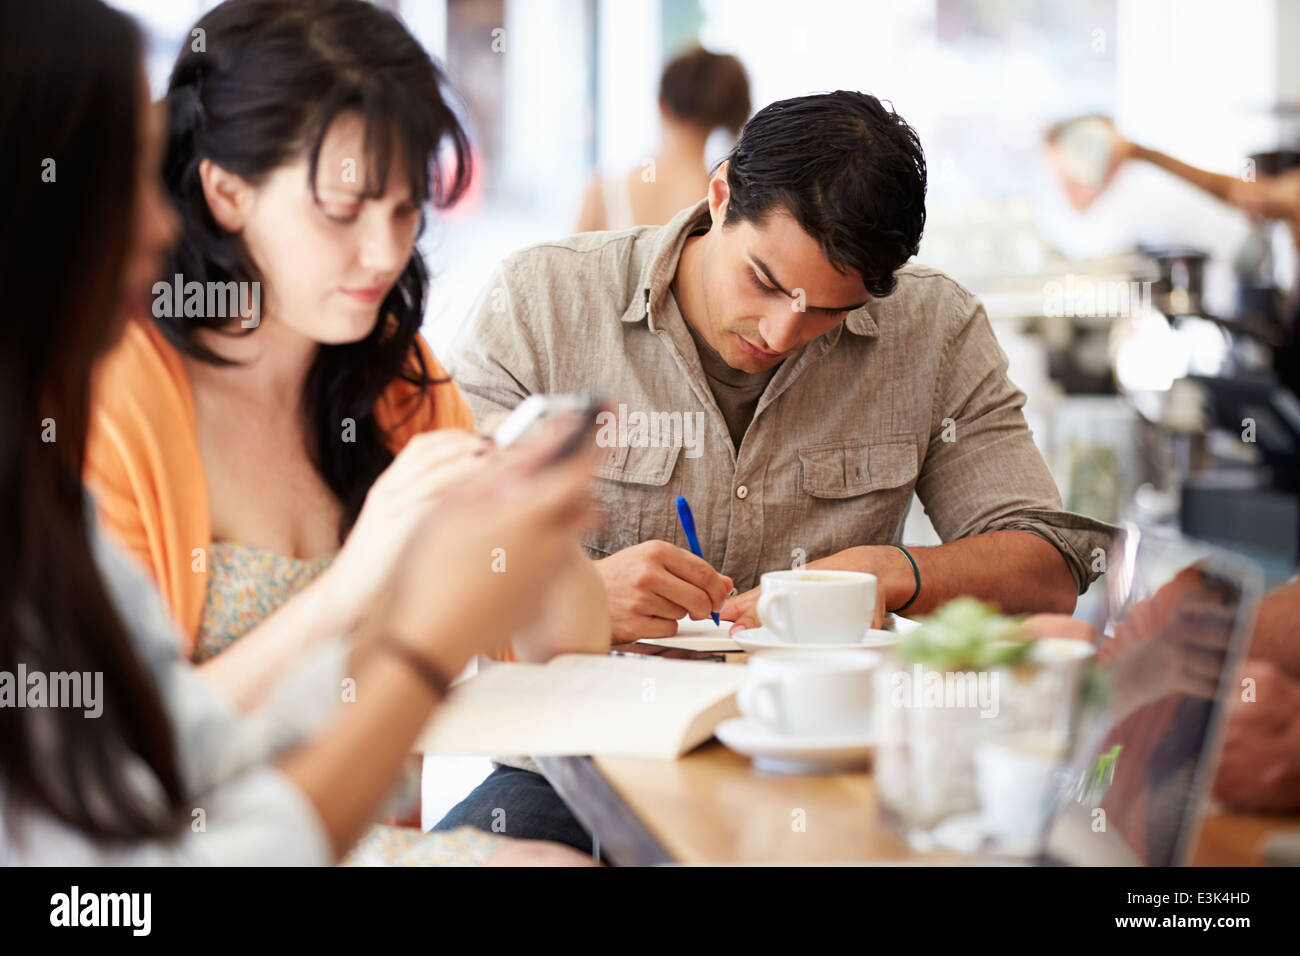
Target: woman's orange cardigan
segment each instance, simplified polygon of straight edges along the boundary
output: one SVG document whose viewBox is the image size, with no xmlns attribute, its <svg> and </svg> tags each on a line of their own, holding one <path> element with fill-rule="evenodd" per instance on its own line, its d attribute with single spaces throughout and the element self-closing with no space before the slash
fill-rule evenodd
<svg viewBox="0 0 1300 956">
<path fill-rule="evenodd" d="M 85 478 L 96 499 L 100 519 L 153 577 L 186 640 L 185 655 L 191 654 L 202 617 L 207 588 L 206 557 L 212 543 L 207 485 L 200 455 L 193 397 L 181 355 L 150 322 L 130 321 L 121 340 L 97 370 Z M 390 449 L 396 454 L 415 433 L 446 427 L 473 428 L 473 413 L 453 382 L 432 386 L 418 406 L 418 389 L 406 381 L 394 381 L 375 406 L 376 422 L 388 432 Z M 421 336 L 416 339 L 430 378 L 444 379 L 448 376 Z"/>
</svg>

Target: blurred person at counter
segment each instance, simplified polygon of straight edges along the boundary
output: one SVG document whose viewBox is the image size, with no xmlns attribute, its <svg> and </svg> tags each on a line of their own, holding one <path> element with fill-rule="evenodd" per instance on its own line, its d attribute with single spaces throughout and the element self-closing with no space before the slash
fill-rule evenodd
<svg viewBox="0 0 1300 956">
<path fill-rule="evenodd" d="M 1047 135 L 1051 160 L 1064 185 L 1070 203 L 1079 211 L 1085 210 L 1104 191 L 1125 163 L 1138 160 L 1156 166 L 1258 220 L 1282 221 L 1288 226 L 1294 250 L 1300 254 L 1300 165 L 1270 171 L 1257 168 L 1256 158 L 1262 163 L 1281 159 L 1286 153 L 1266 154 L 1252 158 L 1248 176 L 1233 176 L 1200 169 L 1171 156 L 1129 140 L 1117 131 L 1109 117 L 1088 116 L 1067 120 L 1050 129 Z M 1274 365 L 1278 374 L 1295 392 L 1300 393 L 1300 288 L 1290 289 L 1281 319 L 1281 341 L 1275 351 Z"/>
<path fill-rule="evenodd" d="M 664 69 L 660 84 L 661 147 L 656 155 L 620 177 L 593 177 L 587 188 L 575 231 L 617 230 L 640 225 L 663 225 L 684 207 L 695 204 L 707 193 L 710 176 L 705 157 L 706 142 L 715 129 L 724 128 L 735 138 L 751 111 L 749 83 L 745 68 L 735 56 L 713 53 L 697 47 L 677 55 Z"/>
<path fill-rule="evenodd" d="M 1293 167 L 1271 175 L 1260 172 L 1251 180 L 1199 169 L 1168 155 L 1133 142 L 1115 133 L 1118 162 L 1142 160 L 1167 171 L 1223 201 L 1256 217 L 1284 221 L 1290 229 L 1296 248 L 1300 250 L 1300 167 Z"/>
<path fill-rule="evenodd" d="M 1138 160 L 1152 164 L 1258 219 L 1283 221 L 1289 229 L 1294 250 L 1300 253 L 1300 165 L 1274 173 L 1256 172 L 1253 179 L 1215 173 L 1192 166 L 1164 153 L 1137 144 L 1116 133 L 1116 153 L 1118 162 Z M 1275 368 L 1281 378 L 1296 392 L 1300 392 L 1300 288 L 1292 288 L 1289 293 L 1283 317 L 1283 339 L 1275 355 Z"/>
<path fill-rule="evenodd" d="M 1214 786 L 1215 797 L 1235 809 L 1280 812 L 1300 810 L 1300 625 L 1300 576 L 1268 593 L 1260 605 L 1248 659 L 1243 663 L 1226 726 L 1223 751 Z M 1295 251 L 1300 251 L 1300 165 L 1270 171 L 1249 167 L 1251 175 L 1239 177 L 1206 171 L 1123 137 L 1106 117 L 1087 117 L 1065 123 L 1048 132 L 1055 162 L 1073 206 L 1085 210 L 1127 161 L 1143 161 L 1162 169 L 1259 220 L 1283 221 L 1288 227 Z M 1280 379 L 1300 394 L 1300 289 L 1291 289 L 1282 317 L 1281 340 L 1275 350 L 1274 367 Z M 1078 627 L 1081 622 L 1058 622 L 1058 627 Z"/>
</svg>

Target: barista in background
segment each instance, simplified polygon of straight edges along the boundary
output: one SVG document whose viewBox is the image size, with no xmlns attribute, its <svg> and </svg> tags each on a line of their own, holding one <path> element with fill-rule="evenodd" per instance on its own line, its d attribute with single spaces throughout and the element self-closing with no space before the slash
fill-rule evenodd
<svg viewBox="0 0 1300 956">
<path fill-rule="evenodd" d="M 1281 220 L 1288 223 L 1296 249 L 1300 251 L 1300 167 L 1291 168 L 1276 175 L 1258 174 L 1254 181 L 1247 181 L 1237 177 L 1214 173 L 1191 166 L 1163 153 L 1139 145 L 1116 134 L 1117 152 L 1120 161 L 1136 159 L 1151 163 L 1255 217 Z"/>
<path fill-rule="evenodd" d="M 661 144 L 658 154 L 650 161 L 620 177 L 593 177 L 586 191 L 575 231 L 619 230 L 639 225 L 663 225 L 682 209 L 695 204 L 706 195 L 710 177 L 705 158 L 705 145 L 712 132 L 721 126 L 737 137 L 751 110 L 748 77 L 737 57 L 712 53 L 697 47 L 675 57 L 663 71 L 660 87 Z"/>
<path fill-rule="evenodd" d="M 1199 169 L 1163 153 L 1138 145 L 1115 131 L 1115 166 L 1129 160 L 1142 160 L 1163 169 L 1254 217 L 1283 221 L 1288 225 L 1294 249 L 1300 254 L 1300 166 L 1272 175 L 1258 174 L 1253 181 Z M 1279 375 L 1295 393 L 1300 394 L 1300 288 L 1295 288 L 1288 295 L 1285 319 L 1285 340 L 1275 353 L 1275 366 Z"/>
</svg>

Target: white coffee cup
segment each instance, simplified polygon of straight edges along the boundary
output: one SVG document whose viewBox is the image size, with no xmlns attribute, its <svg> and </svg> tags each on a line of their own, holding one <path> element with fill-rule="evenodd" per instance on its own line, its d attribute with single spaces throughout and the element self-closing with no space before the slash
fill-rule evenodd
<svg viewBox="0 0 1300 956">
<path fill-rule="evenodd" d="M 747 676 L 736 697 L 742 714 L 778 733 L 798 735 L 844 736 L 867 733 L 870 728 L 872 709 L 872 673 L 882 658 L 875 651 L 855 651 L 814 654 L 803 652 L 777 652 L 753 656 L 747 666 Z"/>
<path fill-rule="evenodd" d="M 993 838 L 999 850 L 1010 853 L 1031 854 L 1037 851 L 1050 812 L 1054 772 L 1064 759 L 1067 740 L 1063 736 L 1045 733 L 1025 732 L 978 746 L 974 753 L 975 781 L 981 817 L 986 833 Z"/>
<path fill-rule="evenodd" d="M 761 591 L 757 606 L 757 614 L 762 624 L 780 640 L 792 643 L 828 643 L 839 644 L 866 642 L 875 609 L 878 582 L 874 575 L 862 572 L 808 569 L 767 572 L 760 577 Z"/>
</svg>

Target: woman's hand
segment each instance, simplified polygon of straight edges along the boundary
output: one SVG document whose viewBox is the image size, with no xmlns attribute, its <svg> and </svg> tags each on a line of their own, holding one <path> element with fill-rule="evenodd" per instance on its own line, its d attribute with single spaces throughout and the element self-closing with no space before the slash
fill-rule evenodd
<svg viewBox="0 0 1300 956">
<path fill-rule="evenodd" d="M 549 462 L 565 438 L 554 434 L 487 457 L 473 479 L 440 496 L 400 559 L 393 591 L 385 603 L 384 628 L 390 635 L 406 641 L 441 667 L 445 675 L 454 676 L 474 654 L 503 645 L 515 630 L 537 617 L 548 587 L 560 576 L 584 527 L 595 518 L 589 489 L 596 456 L 594 442 L 561 463 Z"/>
<path fill-rule="evenodd" d="M 607 653 L 611 640 L 611 625 L 605 590 L 594 563 L 588 559 L 580 545 L 575 540 L 569 550 L 567 561 L 561 557 L 556 576 L 543 599 L 538 617 L 511 638 L 511 647 L 517 661 L 544 662 L 561 653 Z"/>
<path fill-rule="evenodd" d="M 365 622 L 367 636 L 402 644 L 448 680 L 458 674 L 473 654 L 500 645 L 520 623 L 536 614 L 541 598 L 593 513 L 589 487 L 596 457 L 594 442 L 559 462 L 551 461 L 565 439 L 556 435 L 490 455 L 473 476 L 438 495 L 427 516 L 413 524 L 408 543 L 395 561 L 394 580 Z M 313 804 L 336 853 L 342 853 L 374 818 L 437 700 L 435 690 L 404 655 L 370 644 L 378 652 L 360 655 L 356 685 L 360 690 L 322 733 L 289 754 L 279 766 Z"/>
<path fill-rule="evenodd" d="M 231 647 L 200 666 L 200 674 L 240 711 L 248 712 L 265 700 L 280 676 L 295 666 L 299 658 L 318 638 L 352 632 L 391 581 L 401 555 L 421 522 L 436 506 L 439 498 L 465 483 L 484 465 L 491 442 L 471 432 L 447 428 L 415 436 L 372 486 L 361 513 L 337 558 L 318 579 L 257 625 Z"/>
<path fill-rule="evenodd" d="M 485 453 L 493 447 L 490 439 L 463 429 L 441 429 L 414 436 L 370 488 L 361 512 L 339 554 L 317 585 L 328 597 L 335 620 L 350 628 L 389 581 L 398 560 L 413 534 L 440 497 L 466 481 L 485 464 Z"/>
</svg>

